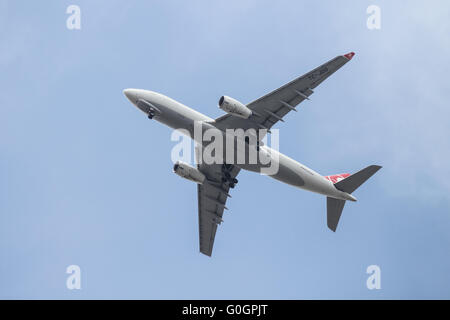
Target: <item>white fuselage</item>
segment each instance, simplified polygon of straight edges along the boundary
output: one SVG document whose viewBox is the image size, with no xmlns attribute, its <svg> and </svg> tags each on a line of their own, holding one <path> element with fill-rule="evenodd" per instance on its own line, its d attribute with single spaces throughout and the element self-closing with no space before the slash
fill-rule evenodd
<svg viewBox="0 0 450 320">
<path fill-rule="evenodd" d="M 225 138 L 226 133 L 218 129 L 214 126 L 215 120 L 204 115 L 168 97 L 158 93 L 150 91 L 137 89 L 127 89 L 123 91 L 131 102 L 142 111 L 147 114 L 151 113 L 154 119 L 174 129 L 178 130 L 182 129 L 188 131 L 193 139 L 197 140 L 194 134 L 194 128 L 195 124 L 201 124 L 202 130 L 209 129 L 214 129 L 220 131 Z M 338 199 L 356 201 L 353 196 L 336 188 L 333 183 L 313 170 L 267 146 L 260 146 L 261 152 L 266 152 L 270 154 L 271 164 L 277 168 L 276 172 L 267 174 L 273 178 L 288 184 L 304 189 Z M 251 164 L 235 162 L 231 164 L 238 166 L 242 169 L 257 172 L 263 172 L 261 164 Z M 205 144 L 202 138 L 198 143 Z"/>
</svg>

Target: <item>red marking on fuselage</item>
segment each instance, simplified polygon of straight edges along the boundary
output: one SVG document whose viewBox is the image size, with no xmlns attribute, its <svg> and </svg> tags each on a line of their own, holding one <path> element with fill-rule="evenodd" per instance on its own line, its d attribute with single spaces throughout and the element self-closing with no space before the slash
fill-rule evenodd
<svg viewBox="0 0 450 320">
<path fill-rule="evenodd" d="M 325 176 L 326 179 L 330 181 L 334 184 L 346 178 L 351 175 L 348 173 L 345 173 L 341 174 L 337 174 L 333 175 Z"/>
</svg>

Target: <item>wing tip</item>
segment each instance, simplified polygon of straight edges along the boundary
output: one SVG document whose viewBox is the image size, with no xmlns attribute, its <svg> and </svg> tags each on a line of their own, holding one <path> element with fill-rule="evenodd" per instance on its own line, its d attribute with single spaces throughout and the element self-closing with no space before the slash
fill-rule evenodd
<svg viewBox="0 0 450 320">
<path fill-rule="evenodd" d="M 206 250 L 205 248 L 201 247 L 199 251 L 200 251 L 200 253 L 206 256 L 211 257 L 212 255 L 212 250 Z"/>
<path fill-rule="evenodd" d="M 349 60 L 350 60 L 354 57 L 355 53 L 353 52 L 352 52 L 342 55 Z"/>
</svg>

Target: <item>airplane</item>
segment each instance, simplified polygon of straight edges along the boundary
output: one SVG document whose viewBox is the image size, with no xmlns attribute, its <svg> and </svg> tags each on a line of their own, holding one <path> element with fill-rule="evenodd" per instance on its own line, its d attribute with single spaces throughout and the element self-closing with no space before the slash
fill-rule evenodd
<svg viewBox="0 0 450 320">
<path fill-rule="evenodd" d="M 284 117 L 291 111 L 297 111 L 296 106 L 303 101 L 309 99 L 318 85 L 352 59 L 355 53 L 351 52 L 336 57 L 298 78 L 246 105 L 228 96 L 222 96 L 219 100 L 219 107 L 227 113 L 215 120 L 159 93 L 140 89 L 124 89 L 124 94 L 130 102 L 147 115 L 149 119 L 154 119 L 176 130 L 184 129 L 197 145 L 204 146 L 211 142 L 196 138 L 194 130 L 195 125 L 200 126 L 201 131 L 214 130 L 225 139 L 229 129 L 257 130 L 269 132 L 273 125 L 279 122 L 284 122 Z M 178 160 L 174 165 L 173 170 L 177 175 L 197 183 L 198 195 L 199 244 L 200 252 L 211 257 L 217 228 L 222 221 L 227 199 L 231 197 L 228 191 L 238 183 L 236 177 L 241 169 L 258 172 L 264 167 L 261 161 L 251 164 L 247 160 L 242 163 L 232 162 L 223 155 L 223 160 L 216 163 L 209 163 L 199 160 L 202 156 L 196 147 L 197 167 Z M 250 143 L 248 137 L 245 138 L 246 156 L 250 149 L 268 154 L 271 160 L 276 162 L 278 170 L 269 177 L 302 189 L 325 195 L 327 199 L 327 227 L 335 232 L 346 201 L 357 201 L 352 193 L 363 183 L 379 170 L 381 166 L 371 165 L 353 174 L 340 174 L 323 176 L 302 164 L 261 143 L 265 133 L 252 137 L 257 143 Z M 234 146 L 236 153 L 243 151 Z"/>
</svg>

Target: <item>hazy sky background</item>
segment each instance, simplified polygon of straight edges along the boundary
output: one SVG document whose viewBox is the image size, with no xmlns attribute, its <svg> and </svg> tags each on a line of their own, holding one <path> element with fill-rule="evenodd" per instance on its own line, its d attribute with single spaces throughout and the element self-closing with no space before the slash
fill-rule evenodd
<svg viewBox="0 0 450 320">
<path fill-rule="evenodd" d="M 335 298 L 450 298 L 450 164 L 450 80 L 450 3 L 446 1 L 136 1 L 0 1 L 0 234 L 0 298 L 204 298 L 268 298 L 272 299 Z M 122 95 L 123 88 L 141 88 L 161 92 L 213 118 L 223 115 L 216 102 L 223 93 L 247 103 L 338 55 L 355 51 L 355 58 L 316 89 L 311 101 L 300 104 L 298 113 L 290 113 L 280 127 L 280 151 L 323 174 L 357 171 L 370 164 L 380 164 L 384 168 L 354 193 L 359 202 L 346 205 L 336 234 L 326 228 L 326 198 L 253 173 L 242 172 L 218 231 L 212 259 L 198 253 L 197 185 L 172 174 L 170 129 L 147 118 Z M 73 264 L 81 266 L 82 290 L 66 289 L 66 267 Z M 66 8 L 73 3 L 81 7 L 81 31 L 66 29 Z M 366 267 L 373 264 L 381 266 L 381 290 L 366 289 Z M 381 7 L 381 30 L 366 29 L 367 7 L 373 3 Z"/>
</svg>

